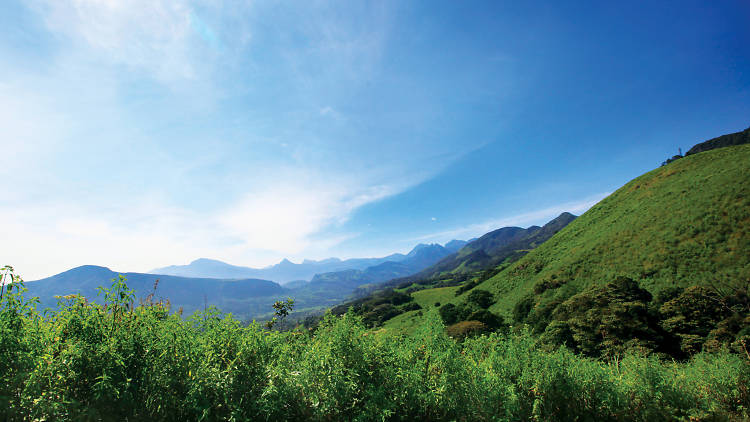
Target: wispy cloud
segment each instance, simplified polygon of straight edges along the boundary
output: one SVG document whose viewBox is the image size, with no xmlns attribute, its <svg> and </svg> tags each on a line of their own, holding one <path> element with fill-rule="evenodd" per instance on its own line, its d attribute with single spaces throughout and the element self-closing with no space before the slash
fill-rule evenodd
<svg viewBox="0 0 750 422">
<path fill-rule="evenodd" d="M 95 201 L 76 202 L 55 200 L 31 202 L 7 203 L 0 207 L 0 221 L 4 221 L 4 237 L 9 241 L 0 243 L 0 257 L 12 264 L 27 280 L 51 275 L 77 265 L 91 264 L 104 265 L 119 271 L 146 271 L 152 268 L 186 261 L 200 257 L 212 257 L 243 265 L 266 266 L 285 257 L 295 260 L 325 257 L 329 249 L 358 235 L 352 232 L 326 231 L 332 227 L 341 226 L 360 207 L 397 193 L 407 186 L 387 185 L 361 187 L 356 184 L 315 180 L 311 172 L 298 172 L 295 176 L 309 178 L 305 182 L 286 180 L 267 184 L 264 188 L 255 186 L 237 200 L 228 199 L 225 205 L 202 210 L 167 204 L 161 195 L 127 196 L 119 200 L 97 197 Z"/>
<path fill-rule="evenodd" d="M 411 241 L 434 241 L 443 242 L 455 239 L 467 239 L 480 236 L 493 230 L 504 227 L 515 226 L 524 226 L 544 223 L 564 212 L 570 212 L 577 215 L 581 214 L 610 194 L 610 192 L 593 195 L 578 201 L 568 202 L 538 210 L 528 212 L 520 214 L 489 220 L 479 223 L 458 227 L 448 230 L 428 234 L 408 239 Z"/>
<path fill-rule="evenodd" d="M 172 0 L 25 0 L 33 12 L 35 39 L 48 44 L 35 55 L 32 67 L 14 45 L 0 51 L 0 125 L 3 129 L 0 147 L 12 159 L 0 166 L 0 217 L 7 242 L 0 242 L 0 257 L 30 280 L 84 264 L 107 265 L 117 270 L 142 271 L 207 255 L 243 265 L 267 265 L 287 256 L 293 259 L 326 257 L 328 249 L 359 235 L 357 225 L 349 221 L 360 208 L 404 191 L 432 177 L 473 147 L 467 139 L 448 139 L 418 130 L 431 120 L 411 119 L 426 109 L 421 102 L 406 103 L 403 110 L 368 110 L 369 96 L 376 94 L 383 56 L 387 52 L 393 4 L 347 5 L 342 10 L 321 2 L 282 8 L 278 3 Z"/>
<path fill-rule="evenodd" d="M 341 113 L 340 113 L 332 107 L 330 106 L 326 106 L 322 108 L 318 111 L 321 116 L 329 117 L 333 118 L 337 120 L 341 120 L 343 117 Z"/>
<path fill-rule="evenodd" d="M 187 0 L 28 0 L 33 8 L 40 14 L 49 30 L 59 36 L 65 38 L 67 47 L 63 54 L 80 55 L 103 65 L 124 66 L 129 70 L 143 72 L 164 83 L 171 84 L 187 80 L 206 79 L 215 70 L 223 52 L 233 50 L 247 43 L 250 38 L 249 29 L 241 18 L 248 9 L 243 3 L 218 1 L 200 4 Z M 225 40 L 234 44 L 227 47 Z"/>
</svg>

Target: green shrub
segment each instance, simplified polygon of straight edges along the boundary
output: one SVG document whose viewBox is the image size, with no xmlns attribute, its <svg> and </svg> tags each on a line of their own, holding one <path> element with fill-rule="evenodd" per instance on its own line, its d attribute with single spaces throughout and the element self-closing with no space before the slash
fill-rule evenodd
<svg viewBox="0 0 750 422">
<path fill-rule="evenodd" d="M 746 357 L 726 352 L 700 353 L 684 364 L 628 353 L 611 360 L 597 360 L 577 355 L 565 347 L 547 351 L 527 329 L 510 334 L 494 333 L 468 336 L 491 329 L 481 321 L 464 321 L 446 330 L 436 309 L 425 312 L 424 322 L 412 337 L 368 329 L 361 316 L 350 312 L 340 316 L 326 314 L 315 331 L 268 331 L 256 324 L 246 325 L 212 308 L 185 318 L 170 312 L 167 304 L 147 301 L 138 306 L 122 278 L 102 292 L 104 303 L 96 304 L 79 297 L 62 298 L 58 308 L 41 315 L 24 296 L 20 281 L 0 298 L 1 414 L 3 420 L 194 420 L 217 421 L 274 420 L 422 420 L 435 421 L 464 420 L 585 420 L 742 420 L 750 417 L 750 363 Z M 449 335 L 467 335 L 461 343 L 451 339 Z"/>
</svg>

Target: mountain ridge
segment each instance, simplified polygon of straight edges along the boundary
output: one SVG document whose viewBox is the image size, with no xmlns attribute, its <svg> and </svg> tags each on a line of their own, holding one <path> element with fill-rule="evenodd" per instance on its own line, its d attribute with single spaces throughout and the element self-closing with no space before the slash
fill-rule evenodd
<svg viewBox="0 0 750 422">
<path fill-rule="evenodd" d="M 334 257 L 320 260 L 305 259 L 299 265 L 286 258 L 282 259 L 279 263 L 262 268 L 256 268 L 232 265 L 219 260 L 207 258 L 198 258 L 185 265 L 174 265 L 157 268 L 147 272 L 151 274 L 160 274 L 187 277 L 229 279 L 255 278 L 272 280 L 282 285 L 291 282 L 303 280 L 312 280 L 315 275 L 353 269 L 362 270 L 388 262 L 400 262 L 415 255 L 417 250 L 430 245 L 419 244 L 406 254 L 396 253 L 377 258 L 354 258 L 343 260 Z M 455 239 L 448 242 L 451 250 L 466 244 L 465 241 Z"/>
</svg>

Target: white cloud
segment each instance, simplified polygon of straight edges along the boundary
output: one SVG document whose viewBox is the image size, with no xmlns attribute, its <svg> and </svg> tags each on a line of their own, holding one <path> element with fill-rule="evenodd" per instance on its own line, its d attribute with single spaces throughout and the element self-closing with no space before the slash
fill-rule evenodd
<svg viewBox="0 0 750 422">
<path fill-rule="evenodd" d="M 329 106 L 325 106 L 318 111 L 321 116 L 328 117 L 332 118 L 336 120 L 342 120 L 343 116 L 336 110 L 333 107 Z"/>
<path fill-rule="evenodd" d="M 70 38 L 74 43 L 88 45 L 111 62 L 152 71 L 160 77 L 195 77 L 195 71 L 189 57 L 191 53 L 188 41 L 191 34 L 190 14 L 191 8 L 187 2 L 179 0 L 162 1 L 158 0 L 132 0 L 128 1 L 106 0 L 42 0 L 37 3 L 38 10 L 42 13 L 49 28 Z"/>
<path fill-rule="evenodd" d="M 131 70 L 143 71 L 160 81 L 169 83 L 182 80 L 192 80 L 205 77 L 213 69 L 222 67 L 215 62 L 222 52 L 230 51 L 249 42 L 249 30 L 240 17 L 249 10 L 249 3 L 219 1 L 202 3 L 186 0 L 29 0 L 36 11 L 40 14 L 49 30 L 66 38 L 69 42 L 66 54 L 78 55 L 94 62 L 118 66 L 125 66 Z"/>
<path fill-rule="evenodd" d="M 563 212 L 570 212 L 577 215 L 581 214 L 610 194 L 611 193 L 600 193 L 578 201 L 564 203 L 546 208 L 512 216 L 489 220 L 481 223 L 473 224 L 409 239 L 411 241 L 424 241 L 428 240 L 442 242 L 448 241 L 454 239 L 467 239 L 480 236 L 489 232 L 503 227 L 514 226 L 524 226 L 536 224 L 543 224 L 556 217 Z"/>
<path fill-rule="evenodd" d="M 1 265 L 10 264 L 27 280 L 49 276 L 78 265 L 91 264 L 107 266 L 117 271 L 147 271 L 156 267 L 183 262 L 200 257 L 214 257 L 240 265 L 263 266 L 277 262 L 284 257 L 296 259 L 321 256 L 334 246 L 356 235 L 356 233 L 326 233 L 325 229 L 345 222 L 357 208 L 395 193 L 395 189 L 385 186 L 366 188 L 320 183 L 283 183 L 256 190 L 222 208 L 201 212 L 167 205 L 154 196 L 122 198 L 118 207 L 53 200 L 42 203 L 23 202 L 0 207 L 0 219 L 3 223 L 4 242 L 0 243 Z M 315 179 L 308 174 L 307 180 Z"/>
<path fill-rule="evenodd" d="M 303 182 L 270 186 L 262 190 L 250 193 L 228 210 L 219 215 L 219 222 L 226 227 L 229 232 L 236 233 L 248 247 L 262 248 L 281 251 L 295 255 L 312 248 L 312 238 L 324 228 L 346 222 L 354 210 L 368 203 L 376 201 L 396 193 L 394 188 L 387 186 L 377 186 L 366 188 L 339 186 L 331 183 L 313 185 Z M 316 248 L 326 248 L 346 239 L 348 235 L 335 237 L 333 242 L 315 238 Z"/>
</svg>

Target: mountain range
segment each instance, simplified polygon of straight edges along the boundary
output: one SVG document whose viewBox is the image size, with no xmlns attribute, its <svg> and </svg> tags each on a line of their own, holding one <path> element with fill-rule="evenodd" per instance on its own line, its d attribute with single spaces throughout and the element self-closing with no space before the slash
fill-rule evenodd
<svg viewBox="0 0 750 422">
<path fill-rule="evenodd" d="M 234 279 L 257 278 L 271 280 L 281 284 L 310 280 L 318 274 L 352 270 L 365 270 L 371 267 L 386 263 L 395 264 L 411 258 L 421 248 L 432 246 L 419 244 L 408 254 L 395 253 L 381 258 L 358 258 L 343 260 L 335 257 L 317 261 L 313 260 L 305 260 L 301 263 L 296 264 L 286 259 L 277 264 L 264 268 L 255 268 L 232 265 L 218 260 L 203 258 L 197 259 L 186 265 L 175 265 L 153 269 L 148 273 L 188 277 L 227 279 Z M 455 252 L 468 242 L 461 240 L 453 240 L 440 247 L 450 252 Z M 404 265 L 405 268 L 415 268 L 415 263 Z"/>
<path fill-rule="evenodd" d="M 386 262 L 360 270 L 354 269 L 336 272 L 325 273 L 316 275 L 309 283 L 309 287 L 318 289 L 339 288 L 354 289 L 363 285 L 376 284 L 396 278 L 407 276 L 415 273 L 439 261 L 454 252 L 456 247 L 465 246 L 467 242 L 452 241 L 444 246 L 437 244 L 421 244 L 416 247 L 402 260 Z"/>
<path fill-rule="evenodd" d="M 189 265 L 168 267 L 168 274 L 126 272 L 121 274 L 105 267 L 90 265 L 81 266 L 47 278 L 25 283 L 31 295 L 39 297 L 41 307 L 54 307 L 61 296 L 75 294 L 84 296 L 89 300 L 97 300 L 98 287 L 110 285 L 120 274 L 126 277 L 128 286 L 135 291 L 137 298 L 143 298 L 151 293 L 157 298 L 168 299 L 175 310 L 181 308 L 188 314 L 210 305 L 245 319 L 252 319 L 268 313 L 275 301 L 290 297 L 297 301 L 297 309 L 304 310 L 332 306 L 347 298 L 360 284 L 380 282 L 395 277 L 411 274 L 431 265 L 467 243 L 465 241 L 453 240 L 444 246 L 419 244 L 407 254 L 393 254 L 383 258 L 370 258 L 339 260 L 335 258 L 321 261 L 304 261 L 301 265 L 285 260 L 274 266 L 259 270 L 251 268 L 233 266 L 217 260 L 199 259 Z M 246 276 L 250 274 L 275 275 L 287 280 L 292 274 L 298 277 L 308 275 L 311 269 L 340 268 L 348 265 L 356 268 L 320 274 L 313 274 L 310 281 L 301 280 L 290 282 L 283 286 L 275 281 Z M 357 277 L 348 277 L 351 272 L 362 275 Z M 365 264 L 373 264 L 360 269 Z"/>
<path fill-rule="evenodd" d="M 123 273 L 115 272 L 105 267 L 90 265 L 84 265 L 44 279 L 25 283 L 30 295 L 40 297 L 41 307 L 54 307 L 59 296 L 75 294 L 83 296 L 89 300 L 96 300 L 99 286 L 108 287 L 120 275 L 126 277 L 128 286 L 135 291 L 138 298 L 143 298 L 154 291 L 154 297 L 168 299 L 175 309 L 182 308 L 187 315 L 210 304 L 221 309 L 239 310 L 237 305 L 249 298 L 266 297 L 281 297 L 289 291 L 273 281 L 257 279 L 222 280 L 207 278 L 192 278 L 158 274 L 150 274 L 129 272 Z M 253 313 L 265 311 L 267 309 L 258 307 Z M 253 303 L 244 303 L 244 305 L 253 308 Z M 242 310 L 244 314 L 249 310 Z"/>
<path fill-rule="evenodd" d="M 441 260 L 436 264 L 426 268 L 414 276 L 423 278 L 436 277 L 445 273 L 467 273 L 493 267 L 507 260 L 515 261 L 544 242 L 569 224 L 578 217 L 566 211 L 542 227 L 532 226 L 525 229 L 518 227 L 505 227 L 492 231 L 469 243 L 465 247 Z"/>
</svg>

